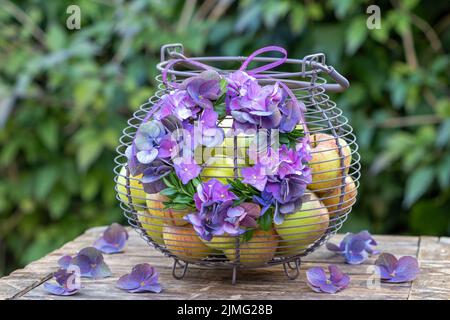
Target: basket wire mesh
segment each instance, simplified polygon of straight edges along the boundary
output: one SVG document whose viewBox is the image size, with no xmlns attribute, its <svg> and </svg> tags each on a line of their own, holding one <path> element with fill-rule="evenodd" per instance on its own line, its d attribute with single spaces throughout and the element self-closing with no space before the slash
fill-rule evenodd
<svg viewBox="0 0 450 320">
<path fill-rule="evenodd" d="M 325 65 L 325 55 L 316 54 L 300 59 L 287 59 L 286 63 L 298 68 L 299 72 L 271 71 L 264 72 L 267 78 L 258 79 L 262 83 L 273 83 L 275 79 L 288 85 L 299 101 L 303 102 L 307 108 L 304 117 L 311 139 L 313 160 L 308 164 L 314 168 L 312 173 L 314 190 L 308 190 L 311 199 L 304 201 L 299 214 L 287 216 L 282 226 L 275 226 L 269 231 L 254 230 L 252 238 L 246 243 L 241 236 L 214 236 L 214 243 L 205 243 L 195 233 L 191 225 L 184 220 L 185 210 L 165 209 L 164 205 L 165 197 L 158 194 L 145 194 L 138 177 L 131 176 L 127 165 L 126 148 L 131 144 L 139 126 L 150 111 L 164 94 L 172 89 L 164 86 L 161 75 L 156 76 L 159 90 L 128 119 L 128 125 L 123 131 L 117 151 L 115 174 L 117 197 L 124 214 L 131 226 L 137 230 L 143 239 L 167 256 L 174 259 L 173 276 L 180 279 L 184 277 L 190 264 L 211 268 L 233 269 L 232 283 L 236 282 L 237 269 L 259 268 L 282 264 L 285 274 L 293 280 L 299 275 L 300 258 L 307 255 L 322 245 L 341 228 L 356 201 L 360 175 L 360 158 L 353 130 L 343 113 L 326 93 L 345 90 L 349 85 L 347 80 L 331 67 Z M 254 137 L 242 134 L 235 136 L 226 137 L 222 152 L 212 155 L 203 165 L 202 180 L 216 178 L 226 183 L 226 178 L 241 179 L 240 169 L 246 165 L 246 150 Z M 161 49 L 161 63 L 156 67 L 162 72 L 172 59 L 184 58 L 182 45 L 165 45 Z M 247 57 L 198 57 L 190 59 L 214 66 L 234 62 L 238 67 Z M 186 70 L 178 70 L 172 67 L 167 71 L 172 81 L 177 82 L 204 71 L 185 64 Z M 226 133 L 231 128 L 232 118 L 228 117 L 220 124 Z M 257 57 L 254 61 L 273 62 L 275 58 Z M 215 68 L 221 74 L 227 74 L 234 70 Z M 328 84 L 325 78 L 326 74 L 338 83 Z"/>
</svg>

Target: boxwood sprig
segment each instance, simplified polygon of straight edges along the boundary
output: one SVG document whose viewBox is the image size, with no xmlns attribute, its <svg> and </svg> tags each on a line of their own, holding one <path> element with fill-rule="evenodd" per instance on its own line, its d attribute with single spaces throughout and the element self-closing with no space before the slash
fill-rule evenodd
<svg viewBox="0 0 450 320">
<path fill-rule="evenodd" d="M 166 209 L 184 210 L 186 209 L 190 210 L 195 209 L 195 203 L 193 198 L 197 187 L 201 182 L 199 178 L 195 178 L 184 185 L 174 172 L 171 172 L 170 174 L 163 178 L 163 181 L 167 187 L 160 192 L 160 194 L 165 196 L 169 199 L 163 203 Z"/>
</svg>

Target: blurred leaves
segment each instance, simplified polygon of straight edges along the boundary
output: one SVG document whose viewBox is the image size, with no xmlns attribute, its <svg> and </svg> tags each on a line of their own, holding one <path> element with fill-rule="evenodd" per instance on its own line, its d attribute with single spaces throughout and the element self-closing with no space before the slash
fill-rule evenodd
<svg viewBox="0 0 450 320">
<path fill-rule="evenodd" d="M 123 219 L 115 195 L 113 177 L 115 149 L 127 118 L 156 91 L 155 77 L 160 45 L 182 41 L 186 55 L 245 55 L 262 46 L 274 44 L 287 47 L 290 57 L 299 58 L 311 53 L 324 52 L 328 62 L 350 80 L 351 86 L 347 91 L 332 96 L 354 128 L 360 147 L 362 175 L 358 202 L 342 231 L 368 228 L 375 233 L 403 233 L 450 234 L 450 145 L 449 54 L 450 30 L 443 14 L 450 9 L 449 3 L 412 0 L 380 3 L 382 30 L 367 30 L 366 0 L 343 0 L 311 1 L 277 0 L 209 1 L 210 9 L 198 2 L 192 15 L 182 14 L 186 3 L 180 0 L 78 1 L 82 14 L 81 30 L 66 30 L 68 0 L 54 2 L 34 0 L 16 2 L 0 0 L 0 51 L 0 124 L 6 123 L 0 130 L 0 241 L 5 247 L 7 267 L 2 274 L 41 256 L 76 236 L 90 226 L 105 224 Z M 407 54 L 417 57 L 417 65 L 413 65 L 405 58 Z"/>
</svg>

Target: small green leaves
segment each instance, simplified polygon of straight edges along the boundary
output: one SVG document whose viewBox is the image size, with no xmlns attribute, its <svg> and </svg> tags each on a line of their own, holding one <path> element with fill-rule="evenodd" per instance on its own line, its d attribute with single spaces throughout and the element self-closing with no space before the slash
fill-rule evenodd
<svg viewBox="0 0 450 320">
<path fill-rule="evenodd" d="M 194 179 L 185 185 L 181 181 L 174 172 L 171 173 L 162 179 L 167 188 L 162 190 L 160 194 L 165 196 L 169 199 L 164 203 L 166 209 L 173 209 L 177 210 L 194 209 L 195 205 L 193 198 L 196 191 L 196 187 L 200 182 L 199 178 Z"/>
<path fill-rule="evenodd" d="M 260 228 L 264 231 L 269 231 L 272 226 L 272 222 L 273 208 L 270 208 L 270 209 L 266 211 L 264 215 L 260 217 L 258 221 Z"/>
<path fill-rule="evenodd" d="M 302 138 L 304 135 L 304 133 L 302 129 L 295 129 L 291 132 L 287 133 L 281 133 L 279 134 L 279 138 L 280 144 L 284 144 L 285 145 L 290 149 L 294 149 L 298 141 L 298 139 Z"/>
<path fill-rule="evenodd" d="M 254 195 L 259 195 L 259 191 L 250 185 L 245 184 L 239 179 L 234 180 L 228 179 L 227 180 L 228 184 L 231 185 L 231 190 L 238 198 L 238 199 L 234 201 L 234 205 L 238 205 L 244 202 L 250 201 L 251 202 Z"/>
</svg>

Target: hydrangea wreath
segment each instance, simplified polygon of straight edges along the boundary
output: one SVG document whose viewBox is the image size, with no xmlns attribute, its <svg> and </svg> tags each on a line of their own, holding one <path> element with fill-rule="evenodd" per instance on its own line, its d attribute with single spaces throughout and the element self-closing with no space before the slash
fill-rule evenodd
<svg viewBox="0 0 450 320">
<path fill-rule="evenodd" d="M 168 64 L 163 73 L 163 80 L 167 88 L 173 89 L 162 97 L 149 112 L 139 127 L 132 144 L 127 148 L 128 167 L 132 176 L 143 175 L 141 180 L 145 193 L 159 193 L 168 197 L 165 207 L 192 212 L 184 217 L 194 228 L 200 237 L 209 241 L 215 236 L 224 234 L 239 235 L 245 232 L 248 227 L 258 227 L 266 231 L 272 222 L 280 225 L 284 220 L 285 216 L 297 212 L 302 204 L 307 185 L 311 183 L 311 170 L 306 163 L 311 160 L 309 136 L 304 120 L 304 105 L 285 84 L 274 79 L 263 86 L 258 79 L 263 77 L 267 79 L 268 75 L 261 73 L 284 63 L 288 56 L 283 48 L 271 46 L 255 51 L 242 65 L 240 69 L 228 74 L 220 74 L 210 67 L 195 61 L 190 62 L 206 70 L 179 83 L 167 83 L 167 70 L 181 60 L 175 60 Z M 213 148 L 222 144 L 225 138 L 222 122 L 231 116 L 233 133 L 254 131 L 256 137 L 267 136 L 268 132 L 277 131 L 280 144 L 266 146 L 258 141 L 258 147 L 248 150 L 251 164 L 239 170 L 243 179 L 229 179 L 226 184 L 218 178 L 202 182 L 200 175 L 205 165 L 203 160 L 199 161 L 195 155 L 198 148 Z M 248 65 L 258 54 L 275 50 L 284 56 L 276 61 L 252 70 L 246 70 Z M 258 203 L 263 208 L 255 210 L 254 203 Z"/>
</svg>

